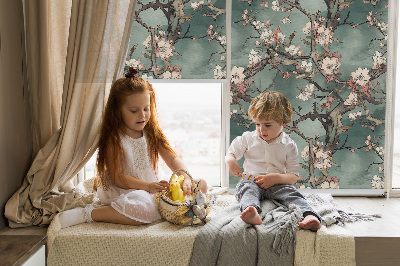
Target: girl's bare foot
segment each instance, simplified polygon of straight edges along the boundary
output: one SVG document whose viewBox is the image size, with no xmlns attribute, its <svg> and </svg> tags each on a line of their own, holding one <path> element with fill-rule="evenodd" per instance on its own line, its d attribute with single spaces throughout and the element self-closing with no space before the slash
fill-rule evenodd
<svg viewBox="0 0 400 266">
<path fill-rule="evenodd" d="M 319 229 L 321 228 L 321 224 L 316 216 L 312 215 L 307 215 L 303 220 L 303 221 L 299 223 L 299 225 L 301 228 L 315 232 Z"/>
<path fill-rule="evenodd" d="M 252 206 L 249 206 L 243 211 L 240 217 L 245 223 L 255 225 L 260 225 L 262 222 L 261 218 L 256 208 Z"/>
</svg>

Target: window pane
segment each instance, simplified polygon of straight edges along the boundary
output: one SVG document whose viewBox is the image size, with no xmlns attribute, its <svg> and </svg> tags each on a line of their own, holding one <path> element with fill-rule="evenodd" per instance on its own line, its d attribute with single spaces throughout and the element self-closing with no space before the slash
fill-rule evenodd
<svg viewBox="0 0 400 266">
<path fill-rule="evenodd" d="M 397 56 L 396 79 L 396 87 L 395 100 L 395 104 L 394 131 L 393 140 L 394 144 L 393 151 L 393 160 L 392 183 L 392 188 L 400 189 L 400 77 L 400 55 L 399 57 L 400 51 L 400 47 L 397 47 Z"/>
<path fill-rule="evenodd" d="M 400 187 L 400 118 L 399 120 L 400 112 L 400 93 L 399 84 L 397 84 L 396 94 L 395 105 L 398 108 L 395 108 L 394 134 L 393 139 L 394 144 L 393 153 L 393 161 L 392 182 L 392 188 L 396 188 L 399 189 Z"/>
<path fill-rule="evenodd" d="M 400 117 L 399 119 L 400 111 L 400 54 L 400 47 L 399 45 L 400 35 L 398 31 L 397 36 L 397 50 L 396 71 L 395 75 L 396 79 L 396 92 L 394 93 L 395 99 L 395 103 L 394 107 L 395 111 L 394 118 L 394 124 L 393 145 L 394 143 L 393 152 L 393 160 L 392 183 L 392 188 L 400 189 Z M 399 18 L 398 21 L 399 24 Z"/>
<path fill-rule="evenodd" d="M 202 178 L 206 180 L 208 185 L 217 186 L 221 186 L 221 169 L 220 165 L 221 159 L 221 101 L 222 83 L 152 83 L 156 91 L 158 108 L 160 119 L 160 124 L 175 151 L 188 167 L 191 175 L 195 178 Z M 165 165 L 161 168 L 169 174 L 172 172 Z"/>
<path fill-rule="evenodd" d="M 96 176 L 96 167 L 97 151 L 98 151 L 96 148 L 96 150 L 92 156 L 89 160 L 85 165 L 84 170 L 85 168 L 85 176 L 84 178 L 85 180 L 93 178 Z"/>
<path fill-rule="evenodd" d="M 392 183 L 392 188 L 399 189 L 400 189 L 400 138 L 400 122 L 398 118 L 396 119 L 395 117 L 394 141 L 393 162 Z M 397 97 L 396 101 L 396 105 L 400 107 L 400 102 Z M 400 112 L 396 111 L 396 117 L 400 116 Z"/>
</svg>

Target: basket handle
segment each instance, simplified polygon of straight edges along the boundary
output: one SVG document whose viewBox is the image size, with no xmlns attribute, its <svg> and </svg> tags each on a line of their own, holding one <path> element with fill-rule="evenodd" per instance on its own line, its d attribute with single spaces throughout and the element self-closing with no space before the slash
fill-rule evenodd
<svg viewBox="0 0 400 266">
<path fill-rule="evenodd" d="M 193 178 L 186 170 L 182 169 L 176 169 L 172 174 L 170 180 L 171 181 L 173 175 L 174 175 L 178 172 L 183 172 L 190 177 L 192 185 L 192 195 L 193 197 L 195 187 L 195 183 Z"/>
</svg>

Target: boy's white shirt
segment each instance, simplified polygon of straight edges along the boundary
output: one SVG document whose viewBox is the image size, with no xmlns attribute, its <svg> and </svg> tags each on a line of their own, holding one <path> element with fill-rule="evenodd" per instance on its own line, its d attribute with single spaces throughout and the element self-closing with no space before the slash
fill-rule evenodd
<svg viewBox="0 0 400 266">
<path fill-rule="evenodd" d="M 258 136 L 257 131 L 245 131 L 242 135 L 235 138 L 232 142 L 227 152 L 234 155 L 237 160 L 241 159 L 244 155 L 245 159 L 243 166 L 244 171 L 255 174 L 272 173 L 292 173 L 299 176 L 299 156 L 296 143 L 284 132 L 272 142 L 268 143 Z"/>
</svg>

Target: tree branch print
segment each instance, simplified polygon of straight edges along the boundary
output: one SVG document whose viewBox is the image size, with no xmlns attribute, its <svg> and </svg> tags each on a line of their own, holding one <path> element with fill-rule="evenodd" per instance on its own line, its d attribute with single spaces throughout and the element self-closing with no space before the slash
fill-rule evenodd
<svg viewBox="0 0 400 266">
<path fill-rule="evenodd" d="M 299 106 L 294 108 L 294 118 L 291 125 L 285 126 L 287 130 L 301 138 L 307 144 L 301 154 L 303 161 L 300 166 L 309 173 L 299 181 L 299 186 L 308 186 L 314 188 L 339 188 L 340 177 L 328 175 L 332 167 L 342 167 L 335 160 L 335 153 L 345 150 L 359 151 L 366 146 L 352 143 L 353 147 L 348 146 L 349 131 L 354 127 L 360 127 L 371 132 L 371 136 L 378 127 L 384 125 L 385 121 L 381 113 L 372 111 L 378 108 L 384 108 L 386 96 L 385 89 L 381 83 L 387 70 L 386 57 L 387 49 L 386 44 L 388 27 L 386 13 L 373 10 L 378 1 L 364 4 L 372 7 L 372 11 L 365 14 L 363 20 L 356 20 L 351 7 L 355 1 L 333 0 L 325 0 L 325 12 L 319 11 L 312 13 L 308 11 L 303 2 L 284 0 L 262 1 L 261 6 L 280 15 L 280 21 L 270 18 L 258 8 L 244 10 L 241 17 L 233 22 L 238 28 L 240 24 L 252 33 L 244 42 L 246 48 L 251 50 L 248 54 L 248 66 L 233 64 L 231 82 L 231 118 L 239 125 L 249 128 L 251 124 L 243 107 L 244 102 L 249 102 L 260 90 L 259 86 L 254 89 L 255 77 L 261 73 L 275 72 L 274 80 L 286 80 L 292 84 L 306 84 L 305 88 L 292 87 L 299 92 L 296 98 L 313 107 L 307 111 Z M 342 70 L 343 55 L 339 49 L 343 43 L 340 33 L 350 28 L 367 27 L 373 33 L 369 43 L 364 43 L 371 52 L 368 59 L 370 63 L 361 65 L 347 72 Z M 310 121 L 318 122 L 325 133 L 323 140 L 319 135 L 310 136 L 302 132 L 300 128 Z M 375 159 L 365 171 L 366 175 L 374 167 L 379 167 L 379 172 L 383 172 L 383 155 L 383 148 L 376 143 L 379 153 L 375 152 Z M 293 31 L 291 18 L 295 14 L 302 17 L 305 24 Z M 375 188 L 381 187 L 377 176 L 370 185 Z M 255 1 L 247 1 L 250 8 L 255 5 Z"/>
<path fill-rule="evenodd" d="M 142 44 L 138 43 L 133 44 L 126 62 L 126 67 L 133 66 L 137 68 L 144 78 L 169 79 L 180 79 L 184 66 L 174 64 L 174 58 L 185 56 L 175 48 L 182 40 L 188 40 L 195 42 L 201 39 L 208 39 L 209 42 L 216 42 L 220 49 L 209 54 L 209 62 L 213 61 L 223 61 L 215 65 L 213 70 L 214 78 L 221 79 L 226 78 L 226 37 L 223 30 L 224 26 L 218 25 L 209 25 L 208 29 L 199 35 L 196 33 L 192 33 L 192 25 L 191 21 L 196 17 L 212 18 L 213 22 L 226 13 L 225 9 L 216 7 L 213 0 L 204 1 L 178 0 L 169 1 L 165 0 L 158 0 L 156 1 L 137 1 L 139 7 L 135 13 L 135 20 L 142 28 L 146 29 L 149 34 Z M 161 11 L 161 14 L 155 18 L 160 24 L 152 25 L 144 20 L 149 15 L 148 10 Z M 146 50 L 140 56 L 136 52 L 139 45 L 143 45 Z M 145 64 L 138 58 L 147 59 Z"/>
</svg>

